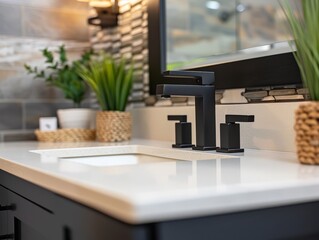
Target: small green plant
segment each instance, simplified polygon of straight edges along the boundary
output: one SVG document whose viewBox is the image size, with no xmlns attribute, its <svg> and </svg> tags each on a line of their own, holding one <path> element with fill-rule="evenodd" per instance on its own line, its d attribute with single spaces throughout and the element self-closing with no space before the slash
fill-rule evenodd
<svg viewBox="0 0 319 240">
<path fill-rule="evenodd" d="M 79 65 L 78 70 L 79 74 L 87 83 L 96 94 L 96 96 L 102 110 L 105 111 L 125 111 L 125 110 L 132 87 L 133 81 L 133 68 L 131 65 L 127 70 L 126 67 L 127 65 L 125 60 L 121 60 L 117 63 L 111 56 L 103 55 L 101 59 L 93 61 L 87 66 Z"/>
<path fill-rule="evenodd" d="M 79 64 L 87 66 L 91 60 L 92 55 L 94 54 L 92 50 L 87 51 L 82 54 L 80 59 L 69 63 L 64 45 L 61 45 L 57 51 L 58 55 L 58 59 L 55 58 L 54 53 L 46 48 L 41 51 L 47 65 L 45 70 L 41 70 L 37 67 L 32 67 L 27 64 L 23 65 L 29 74 L 34 74 L 34 78 L 43 78 L 49 84 L 58 88 L 62 90 L 66 99 L 72 100 L 75 106 L 75 107 L 79 107 L 85 95 L 87 87 L 86 87 L 85 83 L 77 71 L 77 65 Z"/>
<path fill-rule="evenodd" d="M 289 24 L 289 28 L 294 38 L 294 41 L 297 52 L 293 52 L 300 70 L 303 81 L 305 85 L 309 90 L 310 95 L 313 100 L 319 101 L 319 0 L 302 0 L 294 3 L 294 1 L 283 0 L 281 4 Z"/>
</svg>

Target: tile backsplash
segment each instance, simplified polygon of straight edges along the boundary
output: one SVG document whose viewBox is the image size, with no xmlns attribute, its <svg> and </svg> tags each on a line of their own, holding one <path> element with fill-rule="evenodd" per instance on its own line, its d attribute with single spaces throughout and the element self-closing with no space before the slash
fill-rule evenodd
<svg viewBox="0 0 319 240">
<path fill-rule="evenodd" d="M 38 121 L 39 117 L 50 116 L 55 116 L 58 108 L 69 108 L 73 106 L 72 102 L 64 98 L 63 94 L 60 90 L 46 84 L 43 79 L 33 79 L 33 76 L 27 74 L 24 68 L 24 64 L 27 63 L 33 66 L 44 67 L 44 60 L 40 51 L 48 46 L 52 51 L 62 44 L 65 44 L 68 54 L 69 60 L 77 59 L 84 50 L 90 47 L 88 25 L 87 27 L 88 4 L 74 0 L 52 0 L 48 1 L 38 0 L 0 0 L 0 110 L 0 140 L 6 138 L 17 139 L 17 135 L 11 135 L 11 137 L 4 137 L 3 133 L 22 131 L 26 137 L 32 129 L 38 128 Z M 84 106 L 89 106 L 89 98 L 85 100 Z"/>
<path fill-rule="evenodd" d="M 86 20 L 88 13 L 88 4 L 79 2 L 75 0 L 0 0 L 0 35 L 6 35 L 20 37 L 45 38 L 54 39 L 63 39 L 83 41 L 88 41 L 89 38 Z"/>
<path fill-rule="evenodd" d="M 15 129 L 22 129 L 23 127 L 23 107 L 21 102 L 0 102 L 0 111 L 1 115 L 0 120 L 0 130 Z"/>
<path fill-rule="evenodd" d="M 118 26 L 113 28 L 101 29 L 100 27 L 90 26 L 90 41 L 94 49 L 99 50 L 103 50 L 111 54 L 115 59 L 124 58 L 132 59 L 134 64 L 134 79 L 133 90 L 129 101 L 135 105 L 144 104 L 144 100 L 149 94 L 148 53 L 148 29 L 147 0 L 119 0 L 119 9 L 120 13 L 118 19 Z M 92 15 L 96 14 L 93 11 Z"/>
<path fill-rule="evenodd" d="M 130 102 L 140 104 L 148 94 L 148 62 L 147 39 L 147 0 L 119 1 L 120 8 L 119 27 L 104 29 L 87 25 L 87 16 L 96 14 L 93 9 L 88 10 L 88 4 L 74 0 L 52 0 L 48 1 L 38 0 L 0 0 L 0 124 L 0 133 L 19 130 L 26 131 L 38 128 L 38 117 L 55 116 L 57 109 L 72 107 L 72 103 L 64 99 L 62 92 L 55 88 L 49 86 L 41 79 L 35 79 L 26 73 L 23 65 L 27 63 L 34 66 L 43 66 L 43 58 L 39 50 L 49 46 L 53 49 L 62 44 L 66 45 L 70 58 L 77 58 L 84 49 L 92 46 L 97 50 L 103 50 L 112 54 L 114 58 L 125 57 L 133 59 L 135 70 L 135 81 Z M 89 97 L 84 101 L 84 106 L 96 107 Z"/>
<path fill-rule="evenodd" d="M 43 79 L 34 79 L 32 75 L 28 75 L 23 65 L 27 63 L 34 66 L 43 67 L 43 58 L 39 50 L 48 46 L 52 49 L 56 49 L 61 43 L 61 41 L 57 41 L 42 39 L 29 39 L 9 37 L 0 37 L 0 126 L 0 130 L 17 129 L 33 129 L 38 127 L 38 117 L 55 116 L 58 108 L 69 108 L 73 106 L 72 102 L 65 99 L 63 94 L 60 90 L 46 84 Z M 72 59 L 78 58 L 84 49 L 90 46 L 88 43 L 82 43 L 70 41 L 63 41 L 68 50 L 68 56 Z M 83 106 L 89 106 L 89 99 L 87 99 Z"/>
</svg>

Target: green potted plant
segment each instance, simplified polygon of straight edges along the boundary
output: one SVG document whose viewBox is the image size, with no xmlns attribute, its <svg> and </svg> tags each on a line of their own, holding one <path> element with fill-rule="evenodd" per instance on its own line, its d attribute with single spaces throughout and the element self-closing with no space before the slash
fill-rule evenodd
<svg viewBox="0 0 319 240">
<path fill-rule="evenodd" d="M 108 55 L 102 55 L 101 58 L 91 62 L 88 66 L 83 65 L 79 65 L 78 70 L 79 74 L 95 93 L 102 111 L 98 111 L 96 117 L 96 135 L 98 141 L 109 142 L 124 141 L 131 138 L 132 119 L 130 113 L 125 111 L 129 96 L 131 92 L 133 80 L 133 67 L 127 64 L 123 59 L 118 62 Z"/>
<path fill-rule="evenodd" d="M 77 65 L 80 64 L 87 66 L 90 61 L 93 54 L 92 50 L 87 51 L 82 54 L 80 59 L 77 60 L 70 63 L 64 45 L 60 45 L 57 52 L 58 57 L 55 57 L 55 53 L 47 48 L 42 50 L 41 51 L 46 63 L 45 69 L 41 69 L 25 64 L 25 68 L 29 74 L 33 74 L 35 78 L 45 79 L 48 84 L 61 89 L 64 94 L 65 98 L 71 100 L 73 103 L 75 108 L 67 109 L 59 109 L 57 112 L 61 129 L 62 128 L 89 128 L 94 117 L 94 111 L 86 108 L 80 108 L 82 102 L 85 96 L 87 90 L 87 86 L 77 71 Z"/>
<path fill-rule="evenodd" d="M 300 162 L 308 164 L 319 164 L 319 81 L 319 0 L 310 0 L 292 1 L 284 0 L 281 3 L 288 22 L 290 31 L 294 39 L 292 47 L 296 49 L 294 53 L 295 58 L 300 70 L 304 85 L 308 88 L 310 96 L 313 101 L 305 104 L 300 105 L 295 114 L 296 118 L 295 124 L 297 152 L 298 158 Z"/>
</svg>

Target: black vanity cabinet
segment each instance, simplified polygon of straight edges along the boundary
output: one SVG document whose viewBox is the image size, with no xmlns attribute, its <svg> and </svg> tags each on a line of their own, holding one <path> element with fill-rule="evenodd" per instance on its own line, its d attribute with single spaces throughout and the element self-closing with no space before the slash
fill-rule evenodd
<svg viewBox="0 0 319 240">
<path fill-rule="evenodd" d="M 143 240 L 150 239 L 150 228 L 145 225 L 130 225 L 119 221 L 87 207 L 72 201 L 40 187 L 0 170 L 0 201 L 1 207 L 7 207 L 7 210 L 0 211 L 0 239 L 31 240 L 108 240 L 116 239 L 127 240 Z"/>
<path fill-rule="evenodd" d="M 0 239 L 5 239 L 6 236 L 7 238 L 9 234 L 8 223 L 8 210 L 7 212 L 6 207 L 8 204 L 7 197 L 7 193 L 5 189 L 0 186 Z"/>
<path fill-rule="evenodd" d="M 11 208 L 8 212 L 8 225 L 10 233 L 14 233 L 14 240 L 63 240 L 63 234 L 61 225 L 57 222 L 54 213 L 49 209 L 27 199 L 15 193 L 10 190 L 7 190 L 8 199 L 9 207 Z"/>
<path fill-rule="evenodd" d="M 2 201 L 1 206 L 3 210 L 1 212 L 1 232 L 0 239 L 33 240 L 62 240 L 62 227 L 58 223 L 55 218 L 54 214 L 49 210 L 17 194 L 12 191 L 0 186 L 1 197 Z"/>
<path fill-rule="evenodd" d="M 0 239 L 31 240 L 193 240 L 197 239 L 204 240 L 231 240 L 235 239 L 256 240 L 292 239 L 297 240 L 319 240 L 319 201 L 313 202 L 247 211 L 193 218 L 136 225 L 127 224 L 83 205 L 65 198 L 22 179 L 0 170 L 0 203 L 2 211 L 0 211 Z"/>
</svg>

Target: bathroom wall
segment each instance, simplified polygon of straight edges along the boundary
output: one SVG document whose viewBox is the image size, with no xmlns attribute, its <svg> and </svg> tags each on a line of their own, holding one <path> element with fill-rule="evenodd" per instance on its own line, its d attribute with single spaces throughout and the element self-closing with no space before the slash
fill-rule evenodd
<svg viewBox="0 0 319 240">
<path fill-rule="evenodd" d="M 67 40 L 88 41 L 88 33 L 86 21 L 86 18 L 88 14 L 88 6 L 86 3 L 82 3 L 75 0 L 0 0 L 0 35 L 20 37 L 45 38 L 61 40 Z"/>
<path fill-rule="evenodd" d="M 0 132 L 0 140 L 15 139 L 14 135 L 17 131 L 21 136 L 21 132 L 32 133 L 33 129 L 38 127 L 38 118 L 42 116 L 54 116 L 57 109 L 62 108 L 72 107 L 72 103 L 64 98 L 61 91 L 46 85 L 42 79 L 35 79 L 26 73 L 23 66 L 25 62 L 35 66 L 43 66 L 43 59 L 39 50 L 49 46 L 53 49 L 63 43 L 67 46 L 70 58 L 77 58 L 83 50 L 91 45 L 97 50 L 102 50 L 110 53 L 116 58 L 124 57 L 131 58 L 134 62 L 135 81 L 130 101 L 135 105 L 143 105 L 144 98 L 148 96 L 148 62 L 147 39 L 147 0 L 123 0 L 119 1 L 120 8 L 119 23 L 118 27 L 106 29 L 87 25 L 87 16 L 96 14 L 93 9 L 89 10 L 87 3 L 74 0 L 0 0 Z M 98 106 L 89 97 L 83 106 Z"/>
<path fill-rule="evenodd" d="M 301 102 L 288 102 L 284 103 L 272 103 L 240 104 L 216 105 L 216 141 L 218 147 L 220 142 L 219 123 L 225 123 L 225 114 L 232 114 L 255 115 L 255 122 L 251 123 L 241 123 L 240 131 L 241 133 L 241 146 L 245 148 L 256 149 L 282 151 L 293 152 L 296 150 L 295 145 L 295 133 L 293 127 L 295 118 L 294 113 L 298 106 Z M 167 115 L 187 115 L 188 121 L 192 123 L 192 129 L 193 143 L 196 143 L 195 132 L 195 106 L 176 107 L 149 107 L 132 109 L 134 129 L 133 127 L 133 137 L 140 138 L 174 142 L 175 140 L 175 123 L 167 120 Z"/>
<path fill-rule="evenodd" d="M 38 127 L 38 118 L 42 116 L 53 116 L 58 108 L 72 107 L 72 103 L 64 99 L 63 95 L 60 91 L 46 85 L 43 80 L 35 79 L 25 73 L 23 64 L 27 62 L 35 65 L 42 64 L 42 57 L 38 50 L 48 46 L 54 48 L 62 43 L 66 44 L 72 58 L 77 58 L 81 52 L 91 44 L 97 50 L 103 50 L 108 52 L 116 58 L 124 57 L 133 58 L 135 70 L 134 90 L 130 100 L 135 105 L 144 105 L 143 101 L 148 95 L 148 85 L 149 81 L 148 72 L 147 5 L 147 0 L 119 0 L 120 7 L 119 26 L 114 28 L 103 29 L 93 26 L 87 26 L 86 20 L 89 15 L 95 15 L 94 9 L 88 10 L 88 4 L 70 0 L 0 0 L 0 140 L 15 140 L 15 131 L 25 130 L 27 134 L 31 132 Z M 242 129 L 250 134 L 242 134 L 243 147 L 290 151 L 294 151 L 292 124 L 293 107 L 285 108 L 285 103 L 278 104 L 257 104 L 217 106 L 217 124 L 223 120 L 223 113 L 241 113 L 252 114 L 261 110 L 253 125 L 255 130 L 249 131 L 250 124 L 243 124 Z M 134 137 L 142 137 L 173 141 L 174 137 L 173 123 L 165 121 L 167 113 L 187 113 L 194 124 L 194 106 L 186 107 L 166 107 L 134 109 Z M 283 109 L 288 119 L 287 125 L 284 120 L 275 125 L 259 119 L 272 119 L 275 115 L 278 121 Z M 244 139 L 254 139 L 255 134 L 268 136 L 264 143 L 252 141 Z M 83 106 L 94 106 L 88 98 Z M 283 133 L 282 137 L 276 136 L 276 131 Z M 262 106 L 267 106 L 268 111 L 263 112 Z M 267 132 L 269 125 L 272 130 Z M 12 135 L 7 135 L 8 131 Z"/>
<path fill-rule="evenodd" d="M 124 58 L 132 59 L 134 66 L 134 79 L 133 90 L 130 102 L 136 105 L 140 105 L 149 94 L 148 59 L 148 45 L 147 10 L 147 0 L 119 0 L 119 8 L 120 14 L 118 20 L 118 26 L 113 28 L 101 29 L 100 27 L 90 26 L 90 40 L 94 49 L 99 50 L 103 50 L 111 54 L 115 59 Z"/>
<path fill-rule="evenodd" d="M 40 50 L 49 47 L 53 50 L 63 43 L 67 48 L 71 59 L 78 58 L 82 51 L 90 46 L 89 41 L 89 34 L 86 21 L 88 14 L 88 7 L 86 3 L 82 3 L 72 0 L 0 0 L 0 140 L 14 140 L 16 137 L 16 133 L 24 132 L 29 133 L 33 129 L 38 127 L 38 118 L 42 116 L 54 116 L 57 108 L 73 107 L 72 103 L 64 98 L 62 92 L 52 87 L 46 85 L 43 79 L 33 79 L 33 76 L 27 74 L 23 66 L 26 63 L 40 67 L 45 65 Z M 88 100 L 84 105 L 89 105 Z"/>
</svg>

